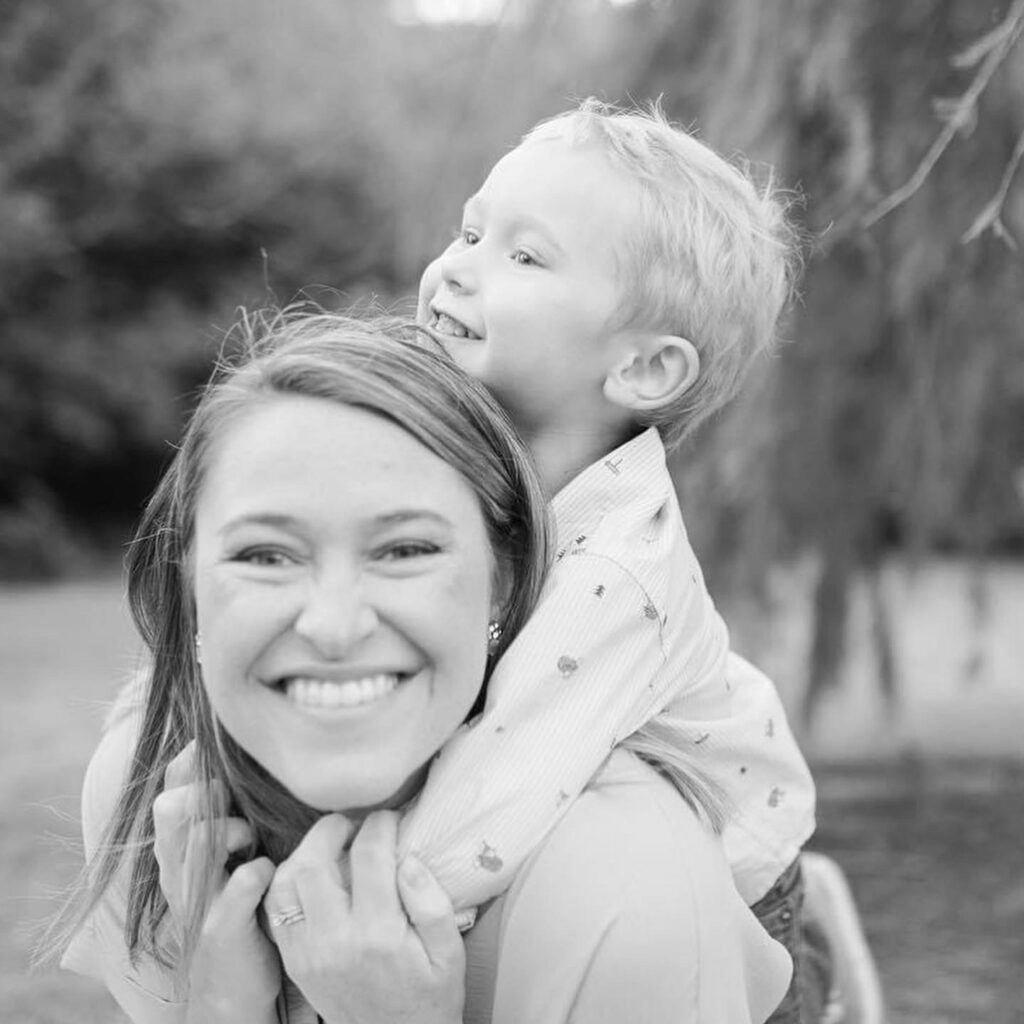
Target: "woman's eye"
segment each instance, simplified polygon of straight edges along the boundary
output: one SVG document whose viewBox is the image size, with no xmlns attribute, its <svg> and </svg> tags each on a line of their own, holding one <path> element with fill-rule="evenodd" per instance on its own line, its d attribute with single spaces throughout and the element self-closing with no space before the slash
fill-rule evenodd
<svg viewBox="0 0 1024 1024">
<path fill-rule="evenodd" d="M 399 561 L 436 554 L 441 550 L 437 544 L 425 541 L 405 541 L 393 543 L 387 546 L 378 554 L 384 561 Z"/>
<path fill-rule="evenodd" d="M 232 556 L 231 561 L 262 568 L 270 568 L 291 565 L 295 560 L 279 549 L 260 547 L 246 549 Z"/>
</svg>

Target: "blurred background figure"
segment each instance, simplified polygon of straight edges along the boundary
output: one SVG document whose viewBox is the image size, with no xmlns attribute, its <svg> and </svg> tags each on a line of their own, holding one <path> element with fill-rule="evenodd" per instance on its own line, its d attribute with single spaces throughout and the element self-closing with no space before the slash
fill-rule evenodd
<svg viewBox="0 0 1024 1024">
<path fill-rule="evenodd" d="M 73 860 L 39 844 L 41 831 L 77 832 L 35 804 L 70 809 L 107 700 L 133 665 L 136 648 L 120 599 L 119 556 L 142 501 L 158 477 L 237 306 L 306 295 L 333 306 L 372 299 L 409 311 L 420 269 L 459 223 L 461 201 L 529 125 L 587 95 L 624 102 L 661 96 L 666 112 L 724 151 L 740 153 L 801 192 L 807 244 L 804 296 L 787 329 L 792 340 L 680 461 L 677 481 L 694 543 L 739 650 L 766 668 L 779 685 L 818 776 L 822 799 L 817 846 L 847 870 L 879 961 L 892 1020 L 1002 1023 L 1020 1019 L 1014 976 L 1024 958 L 1024 882 L 1011 854 L 1024 840 L 1024 648 L 1019 613 L 1024 604 L 1024 168 L 1024 0 L 927 0 L 901 5 L 845 0 L 305 0 L 284 5 L 266 0 L 14 0 L 0 10 L 0 581 L 2 832 L 0 1002 L 20 1020 L 114 1020 L 106 1003 L 71 978 L 23 977 L 30 939 L 12 923 L 45 914 L 44 887 L 67 878 Z"/>
</svg>

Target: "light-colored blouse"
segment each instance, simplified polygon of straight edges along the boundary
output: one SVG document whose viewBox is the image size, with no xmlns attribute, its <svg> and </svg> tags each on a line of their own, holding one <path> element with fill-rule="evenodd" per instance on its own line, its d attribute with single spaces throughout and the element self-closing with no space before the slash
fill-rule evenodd
<svg viewBox="0 0 1024 1024">
<path fill-rule="evenodd" d="M 767 1018 L 787 989 L 791 969 L 788 954 L 768 936 L 737 893 L 719 840 L 708 832 L 667 780 L 630 753 L 618 749 L 516 876 L 509 890 L 486 907 L 467 936 L 466 1024 L 668 1024 L 756 1024 Z M 175 996 L 170 976 L 153 963 L 130 966 L 123 938 L 125 887 L 119 878 L 67 952 L 63 966 L 101 980 L 135 1024 L 183 1024 L 186 1008 Z M 83 819 L 87 856 L 93 854 L 124 777 L 134 741 L 134 722 L 129 716 L 109 729 L 89 765 L 83 792 Z"/>
</svg>

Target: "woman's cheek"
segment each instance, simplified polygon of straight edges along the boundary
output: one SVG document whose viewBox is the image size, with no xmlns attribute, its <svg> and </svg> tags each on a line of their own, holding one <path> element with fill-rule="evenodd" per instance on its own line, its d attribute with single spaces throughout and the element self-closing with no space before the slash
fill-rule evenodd
<svg viewBox="0 0 1024 1024">
<path fill-rule="evenodd" d="M 294 617 L 290 595 L 291 588 L 243 578 L 231 573 L 211 571 L 202 578 L 197 578 L 196 593 L 197 621 L 204 669 L 235 675 L 248 673 L 261 652 L 288 629 Z"/>
</svg>

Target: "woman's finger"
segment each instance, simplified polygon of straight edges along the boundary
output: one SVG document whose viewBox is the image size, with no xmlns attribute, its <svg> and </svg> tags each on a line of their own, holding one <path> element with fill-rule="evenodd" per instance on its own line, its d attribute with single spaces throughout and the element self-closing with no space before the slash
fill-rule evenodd
<svg viewBox="0 0 1024 1024">
<path fill-rule="evenodd" d="M 182 873 L 187 853 L 192 825 L 190 786 L 180 786 L 163 792 L 156 797 L 151 810 L 154 826 L 154 839 L 153 852 L 158 866 L 160 886 L 173 912 L 179 915 L 184 904 Z"/>
<path fill-rule="evenodd" d="M 281 965 L 276 951 L 258 922 L 256 913 L 265 890 L 273 876 L 273 864 L 266 858 L 259 858 L 239 866 L 212 901 L 207 911 L 189 973 L 189 1021 L 225 1020 L 250 1021 L 269 1019 L 268 1010 L 279 993 L 281 982 Z"/>
<path fill-rule="evenodd" d="M 325 814 L 311 827 L 288 859 L 278 869 L 278 873 L 296 874 L 310 867 L 324 868 L 342 885 L 343 879 L 341 862 L 343 853 L 350 841 L 354 830 L 353 824 L 341 814 Z"/>
<path fill-rule="evenodd" d="M 196 743 L 195 740 L 191 740 L 167 765 L 164 775 L 164 789 L 167 790 L 187 785 L 195 781 Z"/>
<path fill-rule="evenodd" d="M 151 811 L 154 823 L 155 837 L 157 845 L 167 845 L 184 839 L 184 830 L 190 826 L 193 816 L 191 812 L 193 797 L 191 786 L 179 786 L 164 790 L 155 797 Z"/>
<path fill-rule="evenodd" d="M 271 940 L 278 946 L 285 946 L 293 936 L 288 934 L 290 929 L 305 922 L 305 914 L 294 885 L 290 878 L 282 875 L 279 867 L 273 875 L 264 895 L 261 906 L 261 919 Z"/>
<path fill-rule="evenodd" d="M 189 831 L 181 873 L 180 890 L 185 905 L 190 906 L 198 899 L 203 899 L 203 892 L 196 889 L 209 887 L 209 893 L 216 893 L 223 887 L 226 877 L 214 867 L 211 875 L 211 865 L 222 866 L 227 855 L 213 822 L 196 822 Z"/>
<path fill-rule="evenodd" d="M 293 931 L 301 921 L 308 921 L 315 933 L 334 927 L 348 908 L 348 898 L 340 862 L 353 830 L 351 823 L 340 814 L 329 814 L 318 820 L 307 833 L 291 856 L 278 867 L 263 905 L 276 943 L 284 942 L 288 929 Z"/>
<path fill-rule="evenodd" d="M 256 912 L 274 876 L 274 865 L 267 857 L 260 857 L 239 865 L 227 881 L 217 901 L 212 905 L 208 918 L 209 924 L 227 928 L 242 928 Z"/>
<path fill-rule="evenodd" d="M 222 891 L 228 880 L 227 863 L 232 850 L 231 842 L 237 844 L 234 849 L 243 849 L 248 843 L 251 836 L 251 827 L 241 819 L 210 819 L 193 821 L 187 837 L 178 885 L 184 904 L 189 905 L 200 893 L 193 891 L 196 885 L 208 885 L 211 893 Z"/>
<path fill-rule="evenodd" d="M 350 849 L 349 858 L 352 875 L 352 900 L 353 912 L 362 926 L 371 928 L 402 915 L 401 904 L 396 883 L 397 860 L 395 851 L 397 839 L 398 817 L 394 812 L 380 811 L 371 814 L 366 818 Z"/>
<path fill-rule="evenodd" d="M 435 967 L 446 968 L 464 957 L 464 945 L 456 923 L 454 909 L 448 895 L 423 863 L 416 856 L 409 855 L 402 861 L 397 873 L 398 889 L 406 915 L 424 948 L 428 959 Z"/>
<path fill-rule="evenodd" d="M 162 834 L 171 838 L 178 830 L 208 817 L 220 817 L 227 806 L 227 789 L 219 779 L 206 782 L 194 782 L 166 788 L 155 797 L 152 807 L 154 824 L 158 837 Z"/>
<path fill-rule="evenodd" d="M 253 841 L 254 834 L 251 825 L 243 819 L 234 817 L 224 819 L 224 832 L 226 853 L 229 855 L 246 849 Z"/>
</svg>

